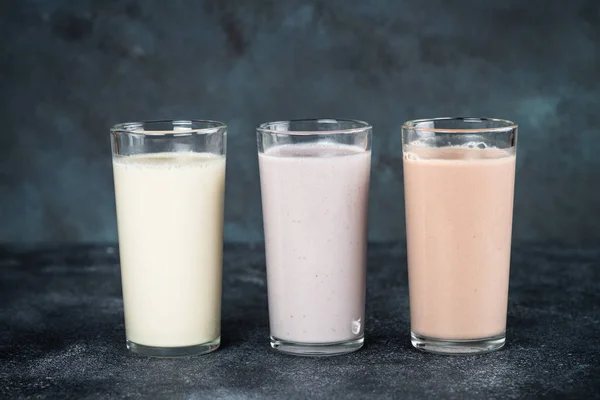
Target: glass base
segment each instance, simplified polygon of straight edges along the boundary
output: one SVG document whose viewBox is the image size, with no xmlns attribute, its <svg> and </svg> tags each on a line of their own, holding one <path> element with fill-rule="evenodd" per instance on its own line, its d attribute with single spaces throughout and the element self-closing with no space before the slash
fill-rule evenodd
<svg viewBox="0 0 600 400">
<path fill-rule="evenodd" d="M 501 349 L 505 343 L 505 331 L 499 335 L 487 338 L 467 340 L 449 340 L 426 337 L 415 333 L 411 331 L 411 343 L 416 349 L 435 354 L 450 355 L 470 355 L 487 353 Z"/>
<path fill-rule="evenodd" d="M 157 347 L 138 344 L 128 340 L 126 341 L 128 349 L 134 353 L 142 356 L 151 357 L 169 358 L 180 357 L 194 356 L 206 354 L 215 351 L 220 345 L 220 336 L 213 341 L 201 344 L 181 347 Z"/>
<path fill-rule="evenodd" d="M 270 344 L 272 348 L 287 354 L 299 356 L 320 357 L 333 356 L 347 354 L 358 350 L 364 345 L 364 337 L 341 342 L 321 343 L 302 343 L 283 340 L 270 336 Z"/>
</svg>

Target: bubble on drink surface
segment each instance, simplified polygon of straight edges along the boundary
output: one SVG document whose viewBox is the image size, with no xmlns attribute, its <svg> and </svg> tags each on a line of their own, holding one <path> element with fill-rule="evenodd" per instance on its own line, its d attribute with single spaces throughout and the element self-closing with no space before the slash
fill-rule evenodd
<svg viewBox="0 0 600 400">
<path fill-rule="evenodd" d="M 421 159 L 415 154 L 410 152 L 405 152 L 404 154 L 404 158 L 407 160 L 413 160 L 413 161 Z"/>
<path fill-rule="evenodd" d="M 474 148 L 485 149 L 488 147 L 486 143 L 482 142 L 467 142 L 461 147 Z"/>
</svg>

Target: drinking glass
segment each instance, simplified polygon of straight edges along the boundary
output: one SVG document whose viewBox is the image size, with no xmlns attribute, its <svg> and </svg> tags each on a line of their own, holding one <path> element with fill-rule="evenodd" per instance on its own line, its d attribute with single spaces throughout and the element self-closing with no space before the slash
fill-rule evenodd
<svg viewBox="0 0 600 400">
<path fill-rule="evenodd" d="M 516 154 L 517 125 L 511 121 L 487 118 L 433 118 L 406 122 L 402 128 L 404 176 L 412 346 L 430 352 L 446 354 L 475 354 L 499 349 L 505 344 Z"/>
<path fill-rule="evenodd" d="M 111 144 L 112 150 L 127 347 L 133 352 L 147 356 L 170 357 L 204 354 L 216 350 L 220 343 L 220 326 L 222 271 L 223 207 L 225 178 L 226 126 L 221 122 L 194 120 L 178 120 L 123 123 L 111 128 Z"/>
<path fill-rule="evenodd" d="M 271 347 L 290 354 L 315 356 L 341 354 L 358 350 L 364 343 L 364 323 L 367 234 L 367 211 L 370 175 L 372 128 L 367 122 L 351 120 L 329 119 L 315 119 L 263 123 L 258 127 L 257 133 L 266 253 Z"/>
</svg>

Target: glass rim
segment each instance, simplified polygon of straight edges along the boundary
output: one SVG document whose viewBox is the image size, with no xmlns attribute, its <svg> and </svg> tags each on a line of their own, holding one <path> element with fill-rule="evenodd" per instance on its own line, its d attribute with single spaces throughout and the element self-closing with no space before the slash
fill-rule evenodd
<svg viewBox="0 0 600 400">
<path fill-rule="evenodd" d="M 180 136 L 203 135 L 215 133 L 227 128 L 226 124 L 222 122 L 213 120 L 189 119 L 184 119 L 172 120 L 167 119 L 163 120 L 150 120 L 119 123 L 114 125 L 110 128 L 111 133 L 124 133 L 129 135 L 146 136 Z M 161 123 L 169 123 L 173 125 L 173 129 L 161 130 L 147 130 L 143 127 L 147 124 L 158 124 Z M 174 129 L 176 124 L 189 125 L 191 128 L 179 129 Z M 191 127 L 194 124 L 204 124 L 213 126 L 202 128 L 195 128 Z"/>
<path fill-rule="evenodd" d="M 425 132 L 450 133 L 475 133 L 498 132 L 504 132 L 517 129 L 519 125 L 512 121 L 504 119 L 483 117 L 438 117 L 436 118 L 430 118 L 410 120 L 405 122 L 402 126 L 402 129 Z M 445 128 L 425 127 L 421 127 L 417 124 L 440 121 L 491 122 L 498 123 L 500 126 L 492 127 L 464 128 Z"/>
<path fill-rule="evenodd" d="M 295 135 L 304 135 L 302 136 L 316 135 L 345 134 L 360 133 L 366 130 L 372 129 L 372 125 L 362 120 L 338 118 L 317 118 L 309 119 L 298 119 L 274 121 L 262 123 L 256 128 L 257 132 L 263 133 L 292 136 Z M 348 122 L 359 126 L 353 128 L 324 130 L 285 130 L 271 129 L 268 127 L 279 124 L 289 124 L 296 122 L 313 122 L 317 124 L 322 123 L 329 123 Z"/>
</svg>

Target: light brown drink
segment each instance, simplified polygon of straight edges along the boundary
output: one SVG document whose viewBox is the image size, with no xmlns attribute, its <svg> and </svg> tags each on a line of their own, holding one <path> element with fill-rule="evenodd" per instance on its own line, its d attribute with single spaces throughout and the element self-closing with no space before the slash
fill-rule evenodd
<svg viewBox="0 0 600 400">
<path fill-rule="evenodd" d="M 504 334 L 506 323 L 514 186 L 515 166 L 515 149 L 452 147 L 436 148 L 410 145 L 405 148 L 404 161 L 404 174 L 411 316 L 411 332 L 425 337 L 449 340 L 482 339 Z"/>
</svg>

